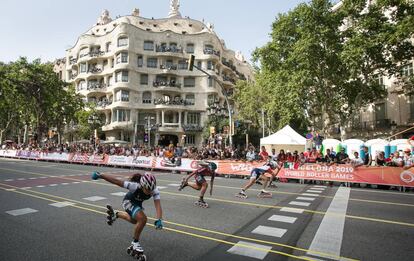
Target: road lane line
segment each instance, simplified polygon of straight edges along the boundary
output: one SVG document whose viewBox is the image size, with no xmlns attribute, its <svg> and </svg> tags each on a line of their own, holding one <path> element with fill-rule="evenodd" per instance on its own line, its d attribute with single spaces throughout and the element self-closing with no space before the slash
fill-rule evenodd
<svg viewBox="0 0 414 261">
<path fill-rule="evenodd" d="M 309 248 L 310 250 L 314 251 L 330 253 L 337 256 L 340 256 L 340 254 L 342 243 L 345 220 L 350 192 L 350 188 L 344 187 L 340 187 L 337 191 L 326 213 L 328 214 L 333 213 L 340 215 L 335 218 L 331 215 L 325 215 L 315 235 Z M 310 253 L 308 254 L 315 255 L 314 253 Z"/>
</svg>

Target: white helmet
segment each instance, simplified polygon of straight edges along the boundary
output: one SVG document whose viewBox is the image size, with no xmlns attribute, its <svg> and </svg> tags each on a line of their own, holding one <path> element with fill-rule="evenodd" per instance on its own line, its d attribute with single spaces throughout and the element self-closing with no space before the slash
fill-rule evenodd
<svg viewBox="0 0 414 261">
<path fill-rule="evenodd" d="M 146 173 L 141 177 L 140 182 L 141 187 L 142 187 L 150 191 L 153 191 L 155 189 L 156 185 L 156 181 L 155 177 L 152 174 Z"/>
<path fill-rule="evenodd" d="M 271 161 L 267 164 L 273 169 L 276 169 L 278 165 L 277 162 L 273 161 Z"/>
</svg>

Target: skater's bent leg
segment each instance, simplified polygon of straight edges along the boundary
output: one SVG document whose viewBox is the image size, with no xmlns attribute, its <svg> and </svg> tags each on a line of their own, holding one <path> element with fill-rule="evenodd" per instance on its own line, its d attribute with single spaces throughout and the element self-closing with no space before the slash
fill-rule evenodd
<svg viewBox="0 0 414 261">
<path fill-rule="evenodd" d="M 260 177 L 262 178 L 263 184 L 263 190 L 265 190 L 270 179 L 269 177 L 264 176 Z"/>
<path fill-rule="evenodd" d="M 188 187 L 189 186 L 196 190 L 200 190 L 202 188 L 199 184 L 195 183 L 188 183 Z"/>
<path fill-rule="evenodd" d="M 135 216 L 136 223 L 134 231 L 134 238 L 135 240 L 139 240 L 141 233 L 147 222 L 147 217 L 143 211 L 138 211 L 136 215 Z"/>
<path fill-rule="evenodd" d="M 129 214 L 123 211 L 118 211 L 117 213 L 117 217 L 125 220 L 133 224 L 136 224 L 136 220 L 132 218 L 131 218 Z"/>
<path fill-rule="evenodd" d="M 208 183 L 206 182 L 204 182 L 201 186 L 200 197 L 203 198 L 206 191 L 208 187 Z"/>
<path fill-rule="evenodd" d="M 251 187 L 254 183 L 255 185 L 256 179 L 255 178 L 251 178 L 247 184 L 245 185 L 243 189 L 244 191 Z"/>
</svg>

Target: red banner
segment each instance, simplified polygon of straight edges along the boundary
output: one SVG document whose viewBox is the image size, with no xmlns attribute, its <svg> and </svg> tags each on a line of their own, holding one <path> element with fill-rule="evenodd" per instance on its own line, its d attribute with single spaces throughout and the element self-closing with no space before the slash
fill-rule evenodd
<svg viewBox="0 0 414 261">
<path fill-rule="evenodd" d="M 306 164 L 296 169 L 282 169 L 278 175 L 279 178 L 296 179 L 321 180 L 326 181 L 335 181 L 357 183 L 364 183 L 382 185 L 390 185 L 399 186 L 414 187 L 414 168 L 407 170 L 396 167 L 368 167 L 362 166 L 355 168 L 350 165 L 336 165 L 328 166 L 313 164 Z"/>
<path fill-rule="evenodd" d="M 243 175 L 245 176 L 250 175 L 251 170 L 254 168 L 262 166 L 266 163 L 264 162 L 254 162 L 234 161 L 219 160 L 217 161 L 213 161 L 218 164 L 218 168 L 217 173 L 222 174 Z"/>
</svg>

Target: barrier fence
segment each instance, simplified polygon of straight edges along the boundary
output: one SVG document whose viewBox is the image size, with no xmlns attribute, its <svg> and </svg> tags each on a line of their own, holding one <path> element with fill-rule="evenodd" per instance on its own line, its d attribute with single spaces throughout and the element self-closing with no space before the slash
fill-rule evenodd
<svg viewBox="0 0 414 261">
<path fill-rule="evenodd" d="M 353 183 L 364 183 L 378 185 L 384 185 L 410 187 L 414 187 L 414 168 L 406 170 L 396 167 L 368 167 L 362 166 L 355 168 L 350 165 L 333 165 L 329 166 L 316 164 L 305 164 L 301 166 L 290 167 L 281 169 L 278 174 L 278 178 L 328 181 L 333 181 Z M 174 163 L 159 157 L 103 155 L 90 155 L 86 153 L 49 153 L 36 151 L 14 150 L 0 150 L 0 157 L 6 157 L 53 161 L 88 164 L 118 166 L 125 166 L 141 168 L 146 168 L 177 171 L 185 171 L 189 172 L 196 169 L 198 160 L 183 158 L 178 162 Z M 217 173 L 225 175 L 245 176 L 250 175 L 251 170 L 256 167 L 262 166 L 264 162 L 249 162 L 225 160 L 213 160 L 218 166 Z"/>
</svg>

